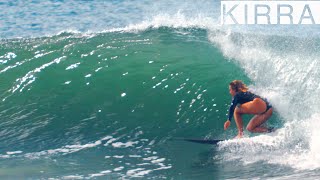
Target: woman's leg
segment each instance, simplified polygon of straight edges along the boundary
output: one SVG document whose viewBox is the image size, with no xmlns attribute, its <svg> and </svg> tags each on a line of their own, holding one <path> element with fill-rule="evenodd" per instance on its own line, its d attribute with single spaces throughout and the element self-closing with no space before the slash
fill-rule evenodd
<svg viewBox="0 0 320 180">
<path fill-rule="evenodd" d="M 243 126 L 242 115 L 241 108 L 237 107 L 236 106 L 234 113 L 234 117 L 238 131 L 238 136 L 237 134 L 236 138 L 241 138 L 243 134 Z"/>
<path fill-rule="evenodd" d="M 266 110 L 266 104 L 262 99 L 258 98 L 254 99 L 254 100 L 241 105 L 240 107 L 236 107 L 234 112 L 234 116 L 235 120 L 238 130 L 238 135 L 235 137 L 238 138 L 242 137 L 243 133 L 243 127 L 242 114 L 256 114 L 258 115 L 262 113 Z M 255 120 L 252 122 L 260 122 L 256 120 Z M 251 122 L 256 116 L 250 121 Z M 257 127 L 255 125 L 254 129 Z M 257 123 L 252 124 L 254 125 Z M 259 119 L 258 116 L 257 118 Z M 261 125 L 260 123 L 259 126 Z"/>
<path fill-rule="evenodd" d="M 273 110 L 271 107 L 268 111 L 260 115 L 255 115 L 250 121 L 247 126 L 247 130 L 254 133 L 259 133 L 268 132 L 268 128 L 264 127 L 261 127 L 261 125 L 267 121 L 271 116 L 273 112 Z"/>
</svg>

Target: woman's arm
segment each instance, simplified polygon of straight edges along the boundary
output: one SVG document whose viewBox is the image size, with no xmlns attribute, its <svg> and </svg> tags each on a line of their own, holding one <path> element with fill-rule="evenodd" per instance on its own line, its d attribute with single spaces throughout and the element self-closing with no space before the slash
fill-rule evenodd
<svg viewBox="0 0 320 180">
<path fill-rule="evenodd" d="M 231 121 L 234 113 L 235 107 L 237 106 L 238 102 L 238 97 L 236 94 L 233 99 L 229 108 L 228 120 Z"/>
<path fill-rule="evenodd" d="M 233 115 L 235 108 L 238 103 L 238 97 L 236 94 L 232 100 L 231 104 L 229 108 L 229 112 L 227 121 L 224 123 L 224 130 L 228 129 L 229 125 L 230 126 Z"/>
</svg>

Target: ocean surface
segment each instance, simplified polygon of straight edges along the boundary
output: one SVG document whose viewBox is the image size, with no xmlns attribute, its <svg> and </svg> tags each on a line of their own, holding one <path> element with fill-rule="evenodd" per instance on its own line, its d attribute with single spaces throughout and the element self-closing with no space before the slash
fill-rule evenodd
<svg viewBox="0 0 320 180">
<path fill-rule="evenodd" d="M 0 179 L 198 179 L 320 179 L 320 101 L 320 39 L 318 26 L 220 26 L 220 1 L 201 0 L 197 1 L 187 1 L 112 0 L 108 1 L 17 0 L 0 3 Z M 239 140 L 231 139 L 238 133 L 234 121 L 227 131 L 222 130 L 231 99 L 227 86 L 233 79 L 242 79 L 256 93 L 267 98 L 274 106 L 274 114 L 266 125 L 276 127 L 277 131 L 267 134 L 252 134 L 246 131 L 245 137 Z M 215 146 L 198 144 L 176 140 L 181 137 L 188 138 L 227 139 Z M 246 125 L 252 116 L 245 116 Z"/>
</svg>

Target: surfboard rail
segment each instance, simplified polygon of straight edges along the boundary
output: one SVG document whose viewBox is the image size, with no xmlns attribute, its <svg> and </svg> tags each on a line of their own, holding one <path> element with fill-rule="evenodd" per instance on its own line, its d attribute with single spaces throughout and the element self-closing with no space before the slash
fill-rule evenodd
<svg viewBox="0 0 320 180">
<path fill-rule="evenodd" d="M 172 138 L 175 140 L 186 141 L 195 143 L 204 144 L 210 144 L 215 145 L 222 141 L 225 141 L 221 139 L 202 139 L 198 138 L 200 139 L 196 138 Z"/>
</svg>

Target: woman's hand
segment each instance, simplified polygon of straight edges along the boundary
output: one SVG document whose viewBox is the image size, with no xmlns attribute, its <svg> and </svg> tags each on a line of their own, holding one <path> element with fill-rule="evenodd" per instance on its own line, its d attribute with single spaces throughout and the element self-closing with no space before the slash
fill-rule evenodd
<svg viewBox="0 0 320 180">
<path fill-rule="evenodd" d="M 227 130 L 229 127 L 231 123 L 230 120 L 227 120 L 224 124 L 224 130 Z"/>
</svg>

